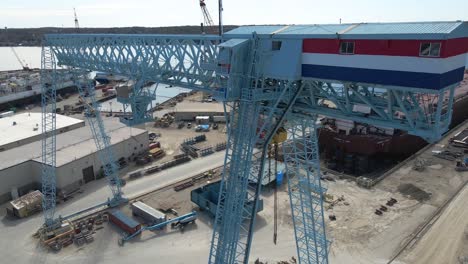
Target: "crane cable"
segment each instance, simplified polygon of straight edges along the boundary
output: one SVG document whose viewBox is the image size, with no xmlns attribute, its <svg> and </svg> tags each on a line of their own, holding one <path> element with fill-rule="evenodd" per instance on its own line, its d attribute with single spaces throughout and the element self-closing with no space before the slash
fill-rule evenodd
<svg viewBox="0 0 468 264">
<path fill-rule="evenodd" d="M 274 146 L 274 158 L 275 166 L 274 170 L 275 174 L 274 173 L 275 177 L 276 180 L 274 186 L 274 228 L 273 241 L 276 246 L 277 243 L 277 222 L 278 214 L 277 216 L 278 206 L 277 188 L 278 184 L 276 181 L 277 181 L 278 167 L 278 143 L 275 143 Z"/>
</svg>

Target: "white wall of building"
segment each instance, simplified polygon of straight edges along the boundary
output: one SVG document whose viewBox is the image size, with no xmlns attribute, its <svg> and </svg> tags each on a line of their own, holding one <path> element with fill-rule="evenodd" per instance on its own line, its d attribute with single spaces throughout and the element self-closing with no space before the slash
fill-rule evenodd
<svg viewBox="0 0 468 264">
<path fill-rule="evenodd" d="M 21 163 L 15 166 L 10 167 L 0 171 L 0 202 L 4 202 L 7 196 L 9 200 L 9 195 L 11 192 L 12 188 L 16 188 L 20 189 L 25 186 L 33 184 L 35 182 L 34 175 L 35 173 L 32 166 L 33 161 L 26 161 L 28 162 Z"/>
<path fill-rule="evenodd" d="M 11 199 L 10 194 L 13 187 L 22 188 L 26 190 L 34 186 L 40 187 L 42 164 L 32 160 L 28 161 L 0 171 L 0 203 L 7 201 Z M 65 190 L 71 189 L 84 183 L 82 170 L 90 166 L 93 166 L 95 177 L 100 170 L 101 164 L 97 152 L 86 156 L 72 161 L 56 169 L 57 188 Z M 148 133 L 142 133 L 142 134 L 132 137 L 113 145 L 112 147 L 116 160 L 122 157 L 127 158 L 136 155 L 148 149 Z"/>
<path fill-rule="evenodd" d="M 61 189 L 73 188 L 83 183 L 84 183 L 83 174 L 83 169 L 93 166 L 94 174 L 96 178 L 102 165 L 99 159 L 99 154 L 96 152 L 86 156 L 75 160 L 62 166 L 57 168 L 57 187 Z M 138 154 L 148 149 L 148 133 L 143 133 L 111 146 L 116 160 L 120 159 L 122 157 L 127 158 Z"/>
</svg>

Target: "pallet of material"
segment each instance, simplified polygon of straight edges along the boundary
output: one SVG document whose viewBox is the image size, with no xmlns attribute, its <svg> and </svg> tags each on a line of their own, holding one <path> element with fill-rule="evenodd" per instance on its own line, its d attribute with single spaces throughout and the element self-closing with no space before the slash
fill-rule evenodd
<svg viewBox="0 0 468 264">
<path fill-rule="evenodd" d="M 182 183 L 174 187 L 174 190 L 177 191 L 177 192 L 192 186 L 194 185 L 193 181 L 188 181 L 183 183 Z"/>
<path fill-rule="evenodd" d="M 42 194 L 40 191 L 36 190 L 20 197 L 20 198 L 14 200 L 10 202 L 11 208 L 7 208 L 7 214 L 10 215 L 15 216 L 19 218 L 23 218 L 42 210 Z"/>
</svg>

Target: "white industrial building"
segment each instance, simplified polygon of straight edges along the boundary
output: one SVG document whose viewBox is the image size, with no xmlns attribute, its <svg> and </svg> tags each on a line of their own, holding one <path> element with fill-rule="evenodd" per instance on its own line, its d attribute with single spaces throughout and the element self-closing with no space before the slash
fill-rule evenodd
<svg viewBox="0 0 468 264">
<path fill-rule="evenodd" d="M 184 104 L 176 105 L 174 108 L 169 110 L 174 112 L 176 121 L 196 121 L 196 116 L 208 116 L 212 121 L 214 116 L 224 118 L 224 109 L 222 104 L 213 102 L 210 103 L 206 102 L 184 102 Z"/>
<path fill-rule="evenodd" d="M 0 119 L 0 203 L 7 201 L 17 194 L 21 196 L 32 190 L 41 189 L 41 170 L 42 166 L 41 145 L 41 113 L 27 113 Z M 62 192 L 66 193 L 77 188 L 83 184 L 98 178 L 102 167 L 90 128 L 81 120 L 65 116 L 57 115 L 57 141 L 56 178 L 58 193 Z M 122 158 L 129 159 L 148 149 L 148 135 L 146 130 L 128 127 L 113 118 L 104 119 L 106 130 L 111 139 L 112 148 L 116 159 Z"/>
</svg>

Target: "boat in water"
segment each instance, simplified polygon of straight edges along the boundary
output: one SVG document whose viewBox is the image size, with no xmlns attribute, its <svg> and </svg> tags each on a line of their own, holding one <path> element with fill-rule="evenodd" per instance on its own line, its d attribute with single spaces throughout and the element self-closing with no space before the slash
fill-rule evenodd
<svg viewBox="0 0 468 264">
<path fill-rule="evenodd" d="M 40 73 L 40 69 L 30 69 L 26 70 L 0 71 L 0 110 L 4 110 L 21 105 L 35 102 L 40 100 L 41 90 Z M 64 74 L 62 77 L 62 81 L 57 86 L 57 90 L 59 94 L 69 93 L 73 88 L 72 74 Z"/>
<path fill-rule="evenodd" d="M 94 78 L 94 80 L 100 84 L 108 84 L 112 82 L 123 82 L 128 80 L 129 79 L 123 76 L 115 75 L 110 73 L 102 72 L 96 72 L 96 74 Z"/>
</svg>

